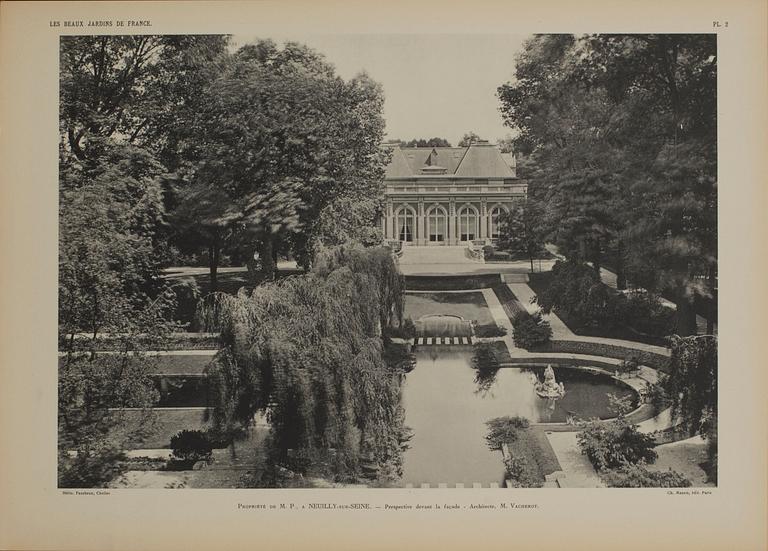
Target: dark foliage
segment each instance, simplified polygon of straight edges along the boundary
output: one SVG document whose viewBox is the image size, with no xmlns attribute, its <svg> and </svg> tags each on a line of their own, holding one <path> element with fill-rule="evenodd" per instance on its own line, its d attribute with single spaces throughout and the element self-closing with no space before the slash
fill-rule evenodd
<svg viewBox="0 0 768 551">
<path fill-rule="evenodd" d="M 549 342 L 552 336 L 552 331 L 549 322 L 543 319 L 540 313 L 530 314 L 526 310 L 517 314 L 513 320 L 513 338 L 515 345 L 526 350 L 535 348 L 544 345 Z"/>
<path fill-rule="evenodd" d="M 486 441 L 489 448 L 493 450 L 500 450 L 503 443 L 509 443 L 517 440 L 520 432 L 528 428 L 530 425 L 529 421 L 525 418 L 517 416 L 504 416 L 506 417 L 495 418 L 486 422 L 488 429 L 488 433 L 486 436 Z"/>
<path fill-rule="evenodd" d="M 172 437 L 170 441 L 170 446 L 172 450 L 174 460 L 193 464 L 198 461 L 210 461 L 212 455 L 213 445 L 205 431 L 195 430 L 182 430 Z"/>
<path fill-rule="evenodd" d="M 639 432 L 635 425 L 630 424 L 626 419 L 620 416 L 617 420 L 607 422 L 591 421 L 577 436 L 577 440 L 582 453 L 588 457 L 596 470 L 601 471 L 621 467 L 627 464 L 635 464 L 642 460 L 648 463 L 653 463 L 658 456 L 654 449 L 655 442 L 652 436 Z"/>
<path fill-rule="evenodd" d="M 480 325 L 475 328 L 475 336 L 481 338 L 486 338 L 501 337 L 507 335 L 507 330 L 503 327 L 500 326 L 495 324 L 490 324 Z"/>
<path fill-rule="evenodd" d="M 682 488 L 691 486 L 691 482 L 681 474 L 675 471 L 670 470 L 666 471 L 649 471 L 643 463 L 622 465 L 620 468 L 603 471 L 600 475 L 601 479 L 605 482 L 608 487 L 627 488 Z"/>
</svg>

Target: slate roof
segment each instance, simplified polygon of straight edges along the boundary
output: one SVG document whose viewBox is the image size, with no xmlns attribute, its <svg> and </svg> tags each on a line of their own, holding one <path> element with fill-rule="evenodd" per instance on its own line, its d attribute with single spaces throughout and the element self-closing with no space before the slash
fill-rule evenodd
<svg viewBox="0 0 768 551">
<path fill-rule="evenodd" d="M 422 147 L 410 148 L 392 147 L 392 158 L 386 169 L 385 177 L 389 179 L 410 178 L 424 176 L 439 176 L 469 178 L 514 178 L 515 174 L 503 157 L 497 146 L 484 142 L 479 142 L 469 146 L 456 148 L 448 147 Z"/>
</svg>

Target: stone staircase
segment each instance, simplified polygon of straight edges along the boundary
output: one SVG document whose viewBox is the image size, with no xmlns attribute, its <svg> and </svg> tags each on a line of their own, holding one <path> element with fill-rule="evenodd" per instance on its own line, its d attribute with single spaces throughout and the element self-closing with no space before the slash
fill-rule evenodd
<svg viewBox="0 0 768 551">
<path fill-rule="evenodd" d="M 468 345 L 472 343 L 469 337 L 445 336 L 447 337 L 417 337 L 416 344 L 420 346 L 445 345 Z"/>
<path fill-rule="evenodd" d="M 417 264 L 465 264 L 476 265 L 476 261 L 468 255 L 466 246 L 404 246 L 399 261 L 400 265 Z"/>
</svg>

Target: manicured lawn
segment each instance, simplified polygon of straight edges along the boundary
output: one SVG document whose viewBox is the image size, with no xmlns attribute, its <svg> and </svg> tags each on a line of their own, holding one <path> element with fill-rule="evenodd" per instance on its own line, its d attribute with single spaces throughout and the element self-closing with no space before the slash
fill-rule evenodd
<svg viewBox="0 0 768 551">
<path fill-rule="evenodd" d="M 546 475 L 551 474 L 562 469 L 559 462 L 545 433 L 545 428 L 538 426 L 532 426 L 522 432 L 521 438 L 512 446 L 516 449 L 524 447 L 532 451 L 532 458 L 541 474 L 542 478 Z"/>
<path fill-rule="evenodd" d="M 526 429 L 517 431 L 518 438 L 507 443 L 510 454 L 514 457 L 524 459 L 529 468 L 528 472 L 543 485 L 546 475 L 562 470 L 562 469 L 543 428 L 538 426 L 531 426 Z"/>
<path fill-rule="evenodd" d="M 466 320 L 475 320 L 481 325 L 491 324 L 495 323 L 481 292 L 471 292 L 447 293 L 410 293 L 405 295 L 405 317 L 409 317 L 415 321 L 424 316 L 441 314 L 446 315 L 460 316 Z"/>
</svg>

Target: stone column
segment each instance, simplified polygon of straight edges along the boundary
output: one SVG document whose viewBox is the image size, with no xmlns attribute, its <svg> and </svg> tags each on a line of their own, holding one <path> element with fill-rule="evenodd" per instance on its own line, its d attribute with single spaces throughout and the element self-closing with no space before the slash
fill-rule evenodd
<svg viewBox="0 0 768 551">
<path fill-rule="evenodd" d="M 391 199 L 387 199 L 386 210 L 386 230 L 385 237 L 388 239 L 396 239 L 393 216 L 393 205 Z"/>
<path fill-rule="evenodd" d="M 448 234 L 449 234 L 448 241 L 448 245 L 457 245 L 459 241 L 458 240 L 457 232 L 455 199 L 451 198 L 449 207 Z"/>
<path fill-rule="evenodd" d="M 485 239 L 490 236 L 489 229 L 489 225 L 487 207 L 487 202 L 484 197 L 481 202 L 480 228 L 480 239 Z"/>
<path fill-rule="evenodd" d="M 425 233 L 425 215 L 424 202 L 423 198 L 419 198 L 418 202 L 417 233 L 417 244 L 422 245 L 427 245 L 427 237 Z"/>
</svg>

